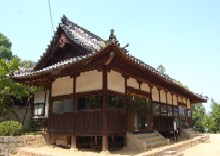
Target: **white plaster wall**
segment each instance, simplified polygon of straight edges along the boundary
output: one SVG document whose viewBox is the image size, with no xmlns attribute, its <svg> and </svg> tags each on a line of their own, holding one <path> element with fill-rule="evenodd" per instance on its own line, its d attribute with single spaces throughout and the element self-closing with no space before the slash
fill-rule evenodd
<svg viewBox="0 0 220 156">
<path fill-rule="evenodd" d="M 177 103 L 177 96 L 175 95 L 173 95 L 173 105 L 177 105 L 178 101 Z"/>
<path fill-rule="evenodd" d="M 131 78 L 130 77 L 127 81 L 127 85 L 133 87 L 134 87 L 134 88 L 139 90 L 139 85 L 136 80 L 137 79 Z"/>
<path fill-rule="evenodd" d="M 186 105 L 187 101 L 186 103 L 186 98 L 183 97 L 183 101 L 182 99 L 183 103 L 185 103 Z"/>
<path fill-rule="evenodd" d="M 63 78 L 58 78 L 53 82 L 52 87 L 52 95 L 50 96 L 54 96 L 53 97 L 55 96 L 66 95 L 73 93 L 73 78 L 67 77 L 61 77 Z"/>
<path fill-rule="evenodd" d="M 167 103 L 172 105 L 172 96 L 170 92 L 167 92 Z"/>
<path fill-rule="evenodd" d="M 34 103 L 44 103 L 45 101 L 45 91 L 42 91 L 34 93 Z"/>
<path fill-rule="evenodd" d="M 15 106 L 11 106 L 14 111 L 15 111 L 18 116 L 18 117 L 20 120 L 21 122 L 23 119 L 26 111 L 27 111 L 27 115 L 24 123 L 24 128 L 30 128 L 31 116 L 32 118 L 31 113 L 31 111 L 29 107 L 28 110 L 25 109 L 27 109 L 26 106 L 21 106 L 13 105 Z M 2 117 L 1 121 L 7 121 L 9 120 L 14 121 L 18 121 L 17 116 L 16 118 L 15 114 L 10 111 L 7 111 L 5 115 Z"/>
<path fill-rule="evenodd" d="M 184 103 L 183 102 L 182 97 L 180 96 L 178 96 L 178 102 Z"/>
<path fill-rule="evenodd" d="M 152 91 L 152 100 L 155 101 L 159 102 L 159 90 L 158 92 L 157 87 L 153 86 Z"/>
<path fill-rule="evenodd" d="M 80 76 L 76 78 L 76 90 L 77 94 L 79 92 L 91 91 L 96 90 L 101 90 L 103 86 L 101 85 L 103 85 L 102 80 L 102 72 L 99 72 L 96 70 L 92 71 L 86 72 L 83 73 L 80 73 Z"/>
<path fill-rule="evenodd" d="M 191 109 L 191 106 L 190 101 L 191 100 L 187 99 L 187 109 Z"/>
<path fill-rule="evenodd" d="M 164 90 L 161 90 L 160 93 L 160 102 L 165 103 L 166 103 L 166 94 Z"/>
<path fill-rule="evenodd" d="M 140 87 L 141 90 L 143 91 L 150 92 L 150 88 L 147 83 L 142 83 Z"/>
<path fill-rule="evenodd" d="M 125 93 L 125 78 L 122 77 L 121 73 L 119 73 L 114 71 L 110 71 L 112 72 L 108 72 L 108 76 L 107 80 L 108 82 L 108 86 L 107 84 L 108 90 L 110 90 L 120 92 Z"/>
</svg>

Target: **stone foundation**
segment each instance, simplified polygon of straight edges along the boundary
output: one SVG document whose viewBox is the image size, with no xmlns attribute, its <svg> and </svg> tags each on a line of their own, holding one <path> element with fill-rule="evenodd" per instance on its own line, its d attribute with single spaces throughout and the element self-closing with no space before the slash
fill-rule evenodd
<svg viewBox="0 0 220 156">
<path fill-rule="evenodd" d="M 6 153 L 16 152 L 16 149 L 22 147 L 41 147 L 46 145 L 45 137 L 42 135 L 24 135 L 20 136 L 0 136 L 0 146 L 1 152 Z"/>
</svg>

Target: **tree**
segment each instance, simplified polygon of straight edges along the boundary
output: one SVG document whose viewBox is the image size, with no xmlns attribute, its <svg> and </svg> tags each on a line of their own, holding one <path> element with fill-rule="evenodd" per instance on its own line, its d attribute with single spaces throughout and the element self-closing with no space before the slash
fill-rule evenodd
<svg viewBox="0 0 220 156">
<path fill-rule="evenodd" d="M 181 83 L 181 81 L 176 81 L 178 85 L 183 87 L 188 90 L 189 90 L 189 87 L 188 86 Z"/>
<path fill-rule="evenodd" d="M 38 90 L 38 88 L 34 87 L 26 86 L 15 82 L 10 78 L 10 74 L 18 70 L 20 65 L 20 59 L 17 57 L 13 57 L 11 50 L 11 43 L 7 38 L 7 37 L 1 34 L 0 35 L 0 52 L 1 56 L 0 61 L 0 112 L 1 120 L 4 115 L 5 115 L 7 111 L 10 111 L 18 118 L 16 119 L 24 125 L 28 109 L 30 106 L 30 100 L 32 97 L 34 92 Z M 26 105 L 26 109 L 25 114 L 23 119 L 19 118 L 17 113 L 13 108 L 12 106 L 14 105 L 16 100 L 22 102 L 25 96 L 27 99 L 24 105 Z"/>
<path fill-rule="evenodd" d="M 199 103 L 197 104 L 192 105 L 192 118 L 193 126 L 201 132 L 204 132 L 204 130 L 206 126 L 207 125 L 205 121 L 206 121 L 207 117 L 205 109 L 206 108 L 202 105 L 204 104 Z"/>
<path fill-rule="evenodd" d="M 216 133 L 216 132 L 220 132 L 220 103 L 215 102 L 214 99 L 211 99 L 211 111 L 209 115 L 209 122 L 208 127 L 210 131 Z"/>
<path fill-rule="evenodd" d="M 165 66 L 164 66 L 160 64 L 157 68 L 158 71 L 167 76 L 169 75 L 165 73 L 167 72 L 166 71 Z M 176 81 L 176 83 L 180 86 L 184 87 L 185 89 L 189 90 L 188 86 L 187 85 L 183 85 L 180 81 Z"/>
<path fill-rule="evenodd" d="M 0 59 L 4 58 L 3 59 L 11 60 L 13 57 L 11 50 L 12 43 L 10 42 L 8 38 L 1 33 L 0 34 Z"/>
<path fill-rule="evenodd" d="M 19 59 L 17 58 L 13 58 L 12 54 L 11 49 L 12 44 L 11 43 L 8 39 L 7 37 L 0 33 L 0 113 L 1 117 L 5 112 L 5 108 L 6 108 L 8 104 L 12 102 L 11 96 L 13 96 L 12 93 L 15 94 L 16 90 L 14 84 L 15 85 L 9 77 L 10 73 L 11 73 L 17 70 L 19 66 Z M 15 91 L 12 91 L 13 89 Z"/>
<path fill-rule="evenodd" d="M 21 67 L 25 70 L 29 70 L 33 69 L 36 64 L 37 63 L 31 60 L 23 60 L 22 62 L 21 60 L 20 67 Z"/>
</svg>

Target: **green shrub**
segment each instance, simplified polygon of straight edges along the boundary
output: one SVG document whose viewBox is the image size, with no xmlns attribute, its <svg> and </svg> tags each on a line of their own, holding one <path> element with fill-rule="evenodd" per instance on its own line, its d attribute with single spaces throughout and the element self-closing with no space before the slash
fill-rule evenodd
<svg viewBox="0 0 220 156">
<path fill-rule="evenodd" d="M 21 133 L 23 129 L 23 127 L 21 123 L 16 121 L 3 121 L 5 122 L 1 122 L 0 125 L 0 136 L 12 136 L 21 134 Z"/>
</svg>

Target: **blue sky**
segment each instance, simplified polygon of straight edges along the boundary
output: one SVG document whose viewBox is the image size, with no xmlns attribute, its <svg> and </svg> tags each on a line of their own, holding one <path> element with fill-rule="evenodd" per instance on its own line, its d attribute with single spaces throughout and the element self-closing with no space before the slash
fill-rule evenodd
<svg viewBox="0 0 220 156">
<path fill-rule="evenodd" d="M 128 49 L 131 54 L 144 61 L 148 64 L 156 68 L 160 64 L 165 65 L 167 74 L 172 77 L 189 86 L 190 90 L 206 95 L 210 98 L 214 98 L 215 102 L 220 102 L 220 94 L 218 89 L 220 86 L 220 74 L 219 70 L 220 64 L 220 1 L 208 0 L 186 0 L 182 1 L 172 0 L 138 0 L 134 1 L 130 0 L 123 1 L 115 0 L 107 1 L 95 0 L 91 1 L 79 0 L 65 0 L 59 1 L 51 0 L 51 4 L 54 28 L 55 30 L 60 21 L 60 17 L 64 14 L 72 21 L 96 34 L 106 40 L 110 33 L 110 29 L 114 28 L 118 39 L 122 47 L 129 43 Z M 21 0 L 17 1 L 13 0 L 1 1 L 0 10 L 0 32 L 6 35 L 12 42 L 12 47 L 13 53 L 18 55 L 22 59 L 37 61 L 45 50 L 51 39 L 53 34 L 50 20 L 48 4 L 48 0 Z M 209 111 L 209 104 L 205 104 L 206 107 Z"/>
</svg>

